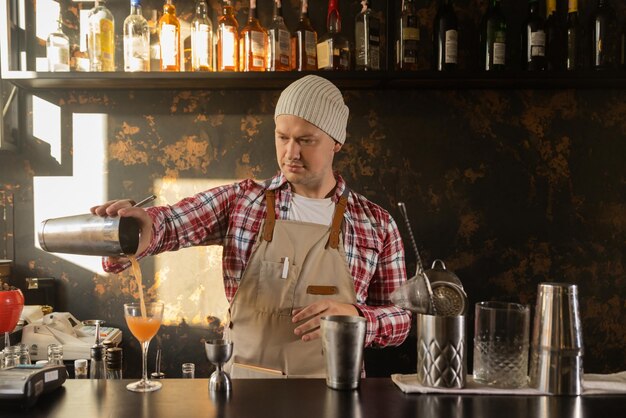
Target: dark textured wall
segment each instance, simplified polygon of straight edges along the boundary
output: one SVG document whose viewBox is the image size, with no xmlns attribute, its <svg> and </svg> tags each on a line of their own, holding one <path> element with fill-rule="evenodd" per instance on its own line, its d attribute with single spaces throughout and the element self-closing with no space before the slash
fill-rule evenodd
<svg viewBox="0 0 626 418">
<path fill-rule="evenodd" d="M 483 300 L 506 300 L 534 304 L 538 282 L 563 281 L 578 284 L 585 340 L 585 369 L 591 372 L 608 372 L 626 369 L 625 257 L 626 253 L 626 90 L 409 90 L 356 90 L 343 92 L 351 110 L 346 145 L 334 164 L 350 186 L 398 216 L 396 203 L 404 200 L 426 264 L 439 257 L 462 279 L 471 303 Z M 0 153 L 0 187 L 14 194 L 15 283 L 22 286 L 24 277 L 55 277 L 58 282 L 57 307 L 84 319 L 97 317 L 125 330 L 126 373 L 129 377 L 139 375 L 139 348 L 124 324 L 121 305 L 136 296 L 129 275 L 101 276 L 34 248 L 33 205 L 33 180 L 35 176 L 73 176 L 72 113 L 102 113 L 107 115 L 107 196 L 138 199 L 153 191 L 155 180 L 209 179 L 266 178 L 277 172 L 273 146 L 273 110 L 279 91 L 46 91 L 35 95 L 62 108 L 62 165 L 49 156 L 49 145 L 32 136 L 27 117 L 18 151 Z M 166 374 L 179 377 L 181 362 L 195 361 L 198 376 L 208 376 L 209 368 L 200 340 L 219 332 L 217 320 L 211 317 L 194 322 L 189 317 L 180 317 L 161 329 L 153 345 L 163 347 Z M 370 373 L 411 372 L 415 366 L 415 340 L 412 335 L 402 347 L 368 353 Z M 150 295 L 157 295 L 162 282 L 154 278 L 155 268 L 151 259 L 142 263 Z M 407 270 L 415 270 L 415 257 L 407 245 Z M 67 207 L 67 215 L 85 212 L 88 207 Z M 32 99 L 22 96 L 27 114 Z M 430 4 L 421 8 L 424 14 L 433 10 Z M 480 2 L 459 2 L 469 7 Z"/>
</svg>

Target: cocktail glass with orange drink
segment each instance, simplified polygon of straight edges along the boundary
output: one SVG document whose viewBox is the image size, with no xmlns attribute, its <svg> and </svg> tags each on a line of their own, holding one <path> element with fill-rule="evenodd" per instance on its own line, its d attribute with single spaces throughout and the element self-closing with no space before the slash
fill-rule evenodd
<svg viewBox="0 0 626 418">
<path fill-rule="evenodd" d="M 157 381 L 149 381 L 147 371 L 147 355 L 150 342 L 160 327 L 163 315 L 164 304 L 160 302 L 154 302 L 152 303 L 146 303 L 144 308 L 141 303 L 130 303 L 124 305 L 124 313 L 127 324 L 131 332 L 138 340 L 142 347 L 142 376 L 141 380 L 127 385 L 127 390 L 138 392 L 149 392 L 159 390 L 163 385 Z"/>
</svg>

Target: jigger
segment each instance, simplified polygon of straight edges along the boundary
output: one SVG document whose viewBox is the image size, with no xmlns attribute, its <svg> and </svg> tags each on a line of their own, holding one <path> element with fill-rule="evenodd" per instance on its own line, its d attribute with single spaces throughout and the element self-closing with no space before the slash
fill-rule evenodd
<svg viewBox="0 0 626 418">
<path fill-rule="evenodd" d="M 209 390 L 212 392 L 230 392 L 232 387 L 230 376 L 223 369 L 223 365 L 232 357 L 233 344 L 231 341 L 227 341 L 223 339 L 216 339 L 205 342 L 205 350 L 208 360 L 216 366 L 216 370 L 211 374 L 209 381 Z"/>
</svg>

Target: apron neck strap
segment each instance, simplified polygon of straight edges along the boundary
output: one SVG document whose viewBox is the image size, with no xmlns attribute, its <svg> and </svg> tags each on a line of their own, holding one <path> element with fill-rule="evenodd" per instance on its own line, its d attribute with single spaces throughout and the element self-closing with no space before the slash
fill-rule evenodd
<svg viewBox="0 0 626 418">
<path fill-rule="evenodd" d="M 275 194 L 274 190 L 265 190 L 266 206 L 267 210 L 263 233 L 262 237 L 264 241 L 271 242 L 272 240 L 273 234 L 276 217 L 275 214 Z"/>
<path fill-rule="evenodd" d="M 349 189 L 346 187 L 336 206 L 331 225 L 331 229 L 329 238 L 326 246 L 337 250 L 339 243 L 339 236 L 344 215 L 348 200 Z"/>
<path fill-rule="evenodd" d="M 329 238 L 326 246 L 337 250 L 339 243 L 339 236 L 344 215 L 348 200 L 349 190 L 347 187 L 339 200 L 334 211 Z M 275 194 L 274 190 L 266 190 L 265 194 L 267 211 L 262 236 L 264 241 L 271 242 L 273 237 L 273 233 L 276 219 L 275 212 Z"/>
</svg>

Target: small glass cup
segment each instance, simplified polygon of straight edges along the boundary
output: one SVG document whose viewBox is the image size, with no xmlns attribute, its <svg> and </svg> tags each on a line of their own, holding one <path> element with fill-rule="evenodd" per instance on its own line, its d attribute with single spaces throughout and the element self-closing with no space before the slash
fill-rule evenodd
<svg viewBox="0 0 626 418">
<path fill-rule="evenodd" d="M 520 388 L 528 385 L 528 362 L 530 318 L 530 311 L 528 306 L 514 303 L 500 302 L 478 302 L 475 307 L 475 334 L 474 341 L 473 374 L 475 382 L 495 387 L 508 388 Z"/>
<path fill-rule="evenodd" d="M 49 344 L 47 348 L 48 360 L 48 364 L 53 365 L 63 365 L 63 346 L 59 344 Z"/>
<path fill-rule="evenodd" d="M 33 362 L 31 362 L 30 352 L 28 346 L 25 344 L 19 344 L 18 346 L 20 347 L 19 364 L 25 365 L 29 365 Z"/>
<path fill-rule="evenodd" d="M 193 379 L 195 376 L 195 364 L 193 363 L 183 363 L 182 366 L 182 378 L 186 378 Z"/>
</svg>

